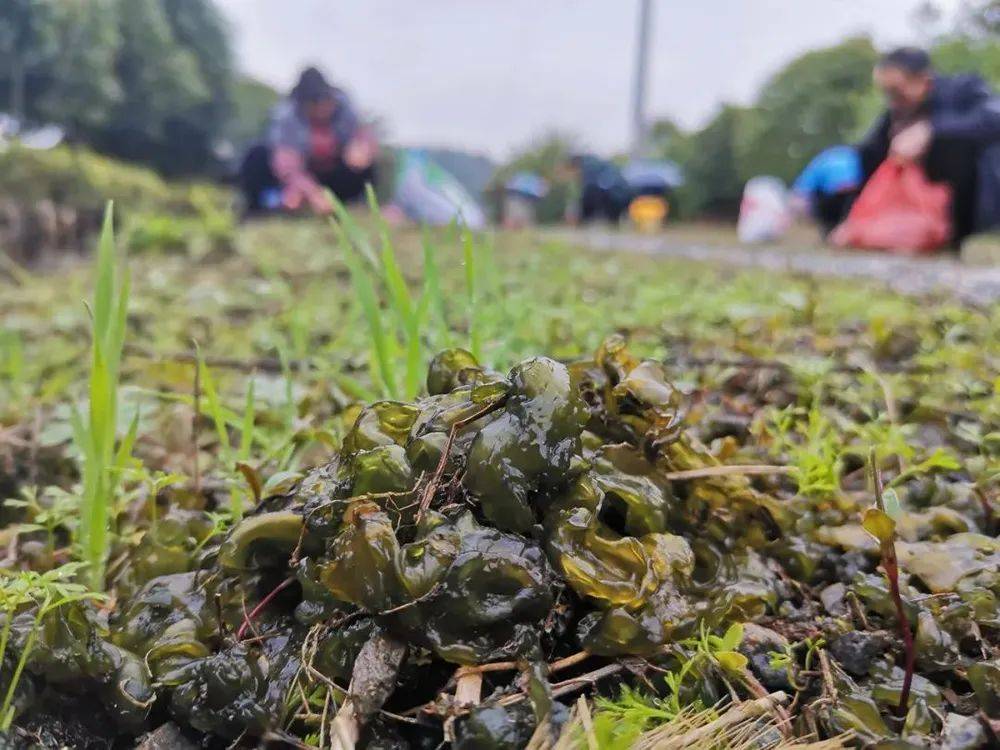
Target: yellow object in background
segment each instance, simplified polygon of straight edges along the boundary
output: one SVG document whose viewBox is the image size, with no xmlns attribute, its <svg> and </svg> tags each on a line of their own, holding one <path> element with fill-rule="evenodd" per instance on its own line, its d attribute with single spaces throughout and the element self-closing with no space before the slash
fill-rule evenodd
<svg viewBox="0 0 1000 750">
<path fill-rule="evenodd" d="M 657 196 L 639 196 L 630 203 L 628 209 L 629 218 L 640 232 L 654 232 L 659 229 L 668 214 L 669 206 L 664 198 Z"/>
</svg>

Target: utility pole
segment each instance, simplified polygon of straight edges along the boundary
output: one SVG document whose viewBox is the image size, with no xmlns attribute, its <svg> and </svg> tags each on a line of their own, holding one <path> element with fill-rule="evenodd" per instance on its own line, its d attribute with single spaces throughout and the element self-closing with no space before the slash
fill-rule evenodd
<svg viewBox="0 0 1000 750">
<path fill-rule="evenodd" d="M 639 0 L 639 8 L 636 61 L 633 85 L 633 128 L 631 154 L 633 158 L 639 158 L 643 156 L 645 151 L 647 130 L 646 125 L 646 96 L 648 72 L 649 42 L 652 23 L 652 0 Z"/>
</svg>

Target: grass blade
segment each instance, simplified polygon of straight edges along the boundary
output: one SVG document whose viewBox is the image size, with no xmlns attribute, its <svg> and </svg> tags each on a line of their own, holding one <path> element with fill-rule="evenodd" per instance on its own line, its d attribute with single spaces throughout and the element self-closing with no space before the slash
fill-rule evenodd
<svg viewBox="0 0 1000 750">
<path fill-rule="evenodd" d="M 422 299 L 415 309 L 407 335 L 405 383 L 406 389 L 405 395 L 408 400 L 412 400 L 418 395 L 425 372 L 425 366 L 420 331 L 426 318 L 427 306 Z"/>
<path fill-rule="evenodd" d="M 437 249 L 425 228 L 422 234 L 424 281 L 420 302 L 427 308 L 424 313 L 428 318 L 437 317 L 438 339 L 435 343 L 439 348 L 451 346 L 448 322 L 446 300 L 442 290 L 440 272 L 437 260 Z"/>
<path fill-rule="evenodd" d="M 404 396 L 408 399 L 414 398 L 418 393 L 423 375 L 423 366 L 420 333 L 423 311 L 413 304 L 412 297 L 398 262 L 388 229 L 382 216 L 375 193 L 370 184 L 365 187 L 369 207 L 378 225 L 381 244 L 381 263 L 382 279 L 406 346 L 406 355 L 404 377 Z"/>
<path fill-rule="evenodd" d="M 398 393 L 394 357 L 394 347 L 383 325 L 382 314 L 371 275 L 361 262 L 353 249 L 343 225 L 335 221 L 331 221 L 344 249 L 344 259 L 349 269 L 356 299 L 360 305 L 370 331 L 372 344 L 371 357 L 374 366 L 372 370 L 373 379 L 381 382 L 384 395 L 389 398 L 399 398 Z"/>
<path fill-rule="evenodd" d="M 103 589 L 104 554 L 108 547 L 107 528 L 111 499 L 109 495 L 109 474 L 111 454 L 113 447 L 115 416 L 113 412 L 113 404 L 108 391 L 112 385 L 101 345 L 95 340 L 91 378 L 89 426 L 90 441 L 93 449 L 92 456 L 95 465 L 92 476 L 92 495 L 85 499 L 84 515 L 87 520 L 87 535 L 84 541 L 84 560 L 88 563 L 89 573 L 93 578 L 94 588 Z"/>
<path fill-rule="evenodd" d="M 130 272 L 127 266 L 123 268 L 119 291 L 119 296 L 114 318 L 110 321 L 105 347 L 109 370 L 116 383 L 117 382 L 127 325 L 128 304 L 131 288 Z M 117 402 L 117 388 L 113 395 Z"/>
<path fill-rule="evenodd" d="M 354 379 L 346 375 L 334 372 L 328 375 L 348 396 L 363 402 L 369 402 L 377 400 L 377 394 Z"/>
<path fill-rule="evenodd" d="M 115 247 L 113 231 L 113 203 L 109 201 L 106 206 L 103 222 L 98 244 L 97 265 L 97 276 L 95 284 L 95 292 L 93 312 L 93 319 L 94 334 L 105 341 L 109 328 L 114 292 Z"/>
<path fill-rule="evenodd" d="M 462 231 L 462 240 L 468 310 L 468 323 L 470 347 L 470 351 L 477 360 L 481 361 L 482 353 L 481 335 L 478 317 L 478 297 L 476 263 L 474 242 L 471 233 L 467 229 Z"/>
<path fill-rule="evenodd" d="M 255 417 L 255 383 L 252 375 L 248 380 L 246 397 L 241 428 L 240 445 L 238 457 L 240 462 L 247 462 L 250 456 L 253 441 Z"/>
<path fill-rule="evenodd" d="M 218 393 L 211 371 L 204 361 L 200 349 L 197 349 L 198 365 L 201 371 L 201 380 L 208 411 L 213 421 L 220 445 L 220 451 L 226 464 L 230 464 L 231 454 L 231 446 L 225 417 L 219 400 Z"/>
<path fill-rule="evenodd" d="M 334 208 L 335 223 L 340 226 L 344 236 L 345 242 L 355 248 L 372 270 L 378 267 L 378 260 L 367 234 L 363 231 L 343 204 L 332 192 L 328 191 L 327 194 Z"/>
<path fill-rule="evenodd" d="M 86 565 L 91 588 L 103 590 L 105 567 L 110 544 L 109 525 L 117 484 L 112 472 L 114 466 L 120 362 L 125 339 L 130 288 L 130 281 L 127 267 L 123 269 L 122 277 L 116 289 L 116 246 L 113 229 L 113 206 L 109 201 L 105 211 L 96 262 L 95 293 L 92 310 L 92 351 L 89 387 L 89 411 L 86 424 L 74 410 L 72 419 L 74 436 L 83 458 L 83 492 L 80 511 L 79 548 Z M 138 422 L 133 419 L 133 426 L 119 450 L 119 456 L 130 455 Z"/>
<path fill-rule="evenodd" d="M 294 428 L 297 412 L 294 396 L 293 387 L 294 383 L 290 364 L 286 348 L 279 344 L 278 347 L 278 352 L 284 384 L 285 408 L 285 417 L 286 429 L 290 437 Z"/>
<path fill-rule="evenodd" d="M 381 253 L 383 280 L 389 294 L 390 301 L 397 316 L 401 326 L 405 331 L 410 327 L 414 313 L 413 302 L 407 285 L 397 261 L 391 241 L 386 236 L 383 244 Z"/>
<path fill-rule="evenodd" d="M 132 451 L 137 438 L 138 429 L 140 421 L 140 410 L 137 408 L 125 437 L 121 442 L 115 456 L 113 467 L 114 469 L 110 476 L 109 487 L 109 493 L 113 496 L 117 488 L 118 478 L 132 456 Z"/>
<path fill-rule="evenodd" d="M 196 354 L 202 386 L 208 411 L 213 421 L 220 445 L 220 452 L 221 460 L 227 472 L 235 469 L 231 443 L 228 431 L 227 422 L 233 422 L 233 418 L 229 420 L 221 405 L 215 383 L 210 370 L 205 362 L 200 349 L 196 343 Z M 237 522 L 243 518 L 243 504 L 237 489 L 232 487 L 230 493 L 230 510 L 233 521 Z"/>
</svg>

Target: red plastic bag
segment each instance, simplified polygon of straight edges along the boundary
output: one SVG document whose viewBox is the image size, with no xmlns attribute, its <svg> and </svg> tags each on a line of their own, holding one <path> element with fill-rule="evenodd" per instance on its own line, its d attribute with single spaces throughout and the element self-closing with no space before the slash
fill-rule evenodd
<svg viewBox="0 0 1000 750">
<path fill-rule="evenodd" d="M 947 244 L 951 236 L 951 188 L 946 184 L 930 182 L 919 165 L 903 163 L 890 159 L 881 164 L 860 193 L 846 219 L 831 235 L 831 242 L 840 247 L 916 253 L 932 252 Z"/>
</svg>

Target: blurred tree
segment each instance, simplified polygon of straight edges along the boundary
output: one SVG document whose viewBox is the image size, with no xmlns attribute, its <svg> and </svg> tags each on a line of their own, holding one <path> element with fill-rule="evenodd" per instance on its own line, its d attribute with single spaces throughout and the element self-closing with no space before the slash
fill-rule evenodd
<svg viewBox="0 0 1000 750">
<path fill-rule="evenodd" d="M 741 135 L 745 130 L 751 113 L 746 109 L 725 104 L 704 128 L 690 136 L 682 147 L 687 159 L 680 159 L 685 171 L 685 184 L 678 192 L 676 198 L 679 210 L 685 215 L 699 215 L 715 218 L 731 218 L 736 215 L 741 198 L 743 183 L 740 152 Z"/>
<path fill-rule="evenodd" d="M 193 172 L 203 168 L 210 153 L 211 127 L 220 124 L 210 120 L 200 124 L 197 119 L 200 113 L 210 113 L 212 92 L 203 74 L 201 61 L 196 51 L 180 43 L 163 0 L 116 0 L 116 8 L 121 39 L 114 66 L 122 89 L 121 100 L 113 111 L 108 126 L 92 133 L 92 141 L 103 151 L 122 158 L 149 163 L 168 174 Z"/>
<path fill-rule="evenodd" d="M 956 35 L 947 37 L 938 42 L 931 51 L 935 67 L 943 73 L 961 73 L 976 72 L 991 82 L 995 87 L 1000 88 L 1000 38 L 978 37 L 969 37 Z"/>
<path fill-rule="evenodd" d="M 940 36 L 932 49 L 934 64 L 941 72 L 950 73 L 977 72 L 1000 89 L 1000 0 L 975 0 L 963 3 L 959 11 L 953 32 Z"/>
<path fill-rule="evenodd" d="M 655 159 L 671 161 L 681 166 L 687 178 L 686 167 L 690 164 L 693 155 L 694 137 L 669 118 L 663 118 L 653 122 L 649 127 L 648 146 L 650 156 Z M 688 217 L 696 213 L 696 203 L 698 199 L 687 186 L 683 186 L 672 195 L 670 211 L 670 216 L 675 219 Z"/>
<path fill-rule="evenodd" d="M 213 143 L 224 135 L 232 114 L 235 76 L 228 31 L 212 0 L 0 0 L 0 107 L 29 122 L 52 122 L 63 126 L 73 140 L 82 141 L 115 156 L 151 164 L 167 174 L 203 172 L 213 161 Z"/>
<path fill-rule="evenodd" d="M 967 0 L 963 4 L 959 13 L 959 32 L 971 35 L 978 35 L 995 38 L 1000 37 L 1000 0 Z"/>
<path fill-rule="evenodd" d="M 173 111 L 165 122 L 166 151 L 173 155 L 171 165 L 180 172 L 193 172 L 214 160 L 214 148 L 224 138 L 233 113 L 236 78 L 229 31 L 221 14 L 211 0 L 162 0 L 164 11 L 171 28 L 176 45 L 189 52 L 194 57 L 198 76 L 208 96 L 190 106 Z"/>
<path fill-rule="evenodd" d="M 788 181 L 792 180 L 811 158 L 823 148 L 848 141 L 858 128 L 860 106 L 871 89 L 871 76 L 878 54 L 868 38 L 854 38 L 834 46 L 804 54 L 781 69 L 763 87 L 752 117 L 747 122 L 748 131 L 742 149 L 744 156 L 741 175 L 744 179 L 757 174 L 772 174 Z"/>
<path fill-rule="evenodd" d="M 55 32 L 56 0 L 4 0 L 0 5 L 0 91 L 3 95 L 2 104 L 17 120 L 33 117 L 34 102 L 29 98 L 29 90 L 38 85 L 38 80 L 45 77 L 45 67 L 59 48 Z"/>
<path fill-rule="evenodd" d="M 665 118 L 654 121 L 651 125 L 648 134 L 650 154 L 655 158 L 669 160 L 682 164 L 687 161 L 691 153 L 691 136 L 672 120 Z"/>
<path fill-rule="evenodd" d="M 57 40 L 58 52 L 49 58 L 44 84 L 40 84 L 33 99 L 33 115 L 39 119 L 59 123 L 73 139 L 107 125 L 111 111 L 122 94 L 114 69 L 115 56 L 120 42 L 113 0 L 70 1 L 56 3 L 52 19 L 53 36 Z"/>
<path fill-rule="evenodd" d="M 195 55 L 177 43 L 161 0 L 116 0 L 115 4 L 121 39 L 115 62 L 116 73 L 123 95 L 112 112 L 108 125 L 92 132 L 89 137 L 102 151 L 125 159 L 148 162 L 158 165 L 172 162 L 171 155 L 161 152 L 167 138 L 167 121 L 208 101 L 210 94 L 200 72 Z"/>
<path fill-rule="evenodd" d="M 234 148 L 239 149 L 262 137 L 272 108 L 280 98 L 280 94 L 271 86 L 247 76 L 239 76 L 236 81 L 232 93 L 232 111 L 226 131 L 226 137 Z"/>
</svg>

